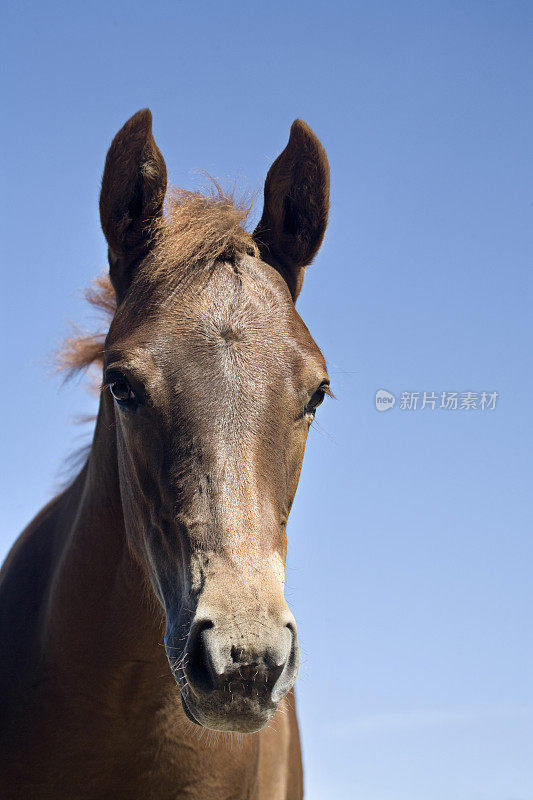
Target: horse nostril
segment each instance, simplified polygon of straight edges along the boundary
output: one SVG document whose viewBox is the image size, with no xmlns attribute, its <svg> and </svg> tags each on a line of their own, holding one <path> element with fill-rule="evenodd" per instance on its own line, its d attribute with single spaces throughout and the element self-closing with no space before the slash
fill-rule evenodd
<svg viewBox="0 0 533 800">
<path fill-rule="evenodd" d="M 184 660 L 184 670 L 187 680 L 191 687 L 205 693 L 211 693 L 215 688 L 215 680 L 211 655 L 205 640 L 205 633 L 214 627 L 214 623 L 210 619 L 205 619 L 194 623 L 189 635 L 186 658 Z"/>
<path fill-rule="evenodd" d="M 287 628 L 290 633 L 292 643 L 293 641 L 297 639 L 297 632 L 296 625 L 294 622 L 290 621 L 285 626 L 286 630 Z"/>
<path fill-rule="evenodd" d="M 272 689 L 272 700 L 278 704 L 281 699 L 293 686 L 298 671 L 299 657 L 299 652 L 296 625 L 291 621 L 284 627 L 289 631 L 290 637 L 289 646 L 285 660 L 278 677 Z"/>
<path fill-rule="evenodd" d="M 231 696 L 236 695 L 262 697 L 278 702 L 294 683 L 298 665 L 298 651 L 296 627 L 292 621 L 274 631 L 262 641 L 252 637 L 232 644 L 227 631 L 210 619 L 202 618 L 193 623 L 189 634 L 183 666 L 183 671 L 191 690 L 198 695 L 206 695 L 232 687 Z"/>
</svg>

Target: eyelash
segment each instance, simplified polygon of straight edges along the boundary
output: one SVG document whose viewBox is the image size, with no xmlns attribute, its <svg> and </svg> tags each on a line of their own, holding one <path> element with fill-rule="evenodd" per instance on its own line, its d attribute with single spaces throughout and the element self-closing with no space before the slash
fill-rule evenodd
<svg viewBox="0 0 533 800">
<path fill-rule="evenodd" d="M 125 410 L 133 410 L 139 403 L 139 399 L 135 391 L 126 377 L 120 373 L 111 373 L 106 376 L 102 389 L 109 388 L 110 392 L 118 406 Z M 123 391 L 120 391 L 121 387 Z"/>
<path fill-rule="evenodd" d="M 109 388 L 111 394 L 119 407 L 126 410 L 131 410 L 139 404 L 139 398 L 126 377 L 120 373 L 111 373 L 107 375 L 102 387 L 102 390 Z M 313 394 L 304 409 L 304 414 L 314 417 L 317 409 L 322 403 L 326 395 L 332 395 L 328 384 L 322 384 Z"/>
<path fill-rule="evenodd" d="M 331 393 L 327 384 L 323 384 L 315 391 L 310 400 L 305 407 L 305 414 L 315 416 L 317 408 L 321 405 L 326 395 Z"/>
</svg>

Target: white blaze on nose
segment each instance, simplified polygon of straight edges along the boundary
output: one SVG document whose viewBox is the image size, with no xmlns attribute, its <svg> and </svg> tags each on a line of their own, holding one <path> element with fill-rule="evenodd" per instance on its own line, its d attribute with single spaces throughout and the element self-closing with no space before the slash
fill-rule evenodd
<svg viewBox="0 0 533 800">
<path fill-rule="evenodd" d="M 257 473 L 250 458 L 228 457 L 227 451 L 223 456 L 225 462 L 223 466 L 219 500 L 219 510 L 225 545 L 233 560 L 241 566 L 258 567 L 257 561 L 264 549 L 265 540 L 271 521 L 261 497 L 256 478 Z"/>
<path fill-rule="evenodd" d="M 284 587 L 285 579 L 285 565 L 284 560 L 281 554 L 277 551 L 273 551 L 269 558 L 269 562 L 273 573 L 275 577 L 279 582 L 282 588 Z"/>
<path fill-rule="evenodd" d="M 224 412 L 212 419 L 216 434 L 215 465 L 216 504 L 215 513 L 219 539 L 223 548 L 240 571 L 257 573 L 264 570 L 265 560 L 272 549 L 279 522 L 276 518 L 269 495 L 268 477 L 262 464 L 266 455 L 258 450 L 265 446 L 263 438 L 259 435 L 258 426 L 266 408 L 263 382 L 253 364 L 245 359 L 245 343 L 236 349 L 235 342 L 231 341 L 223 351 L 224 378 L 223 382 L 224 402 Z"/>
</svg>

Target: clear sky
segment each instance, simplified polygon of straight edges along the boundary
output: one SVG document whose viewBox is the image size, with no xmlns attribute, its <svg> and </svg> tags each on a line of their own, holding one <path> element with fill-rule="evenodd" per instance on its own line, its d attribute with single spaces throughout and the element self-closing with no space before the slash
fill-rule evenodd
<svg viewBox="0 0 533 800">
<path fill-rule="evenodd" d="M 2 243 L 3 257 L 3 492 L 0 548 L 3 555 L 17 534 L 57 488 L 64 458 L 91 433 L 69 422 L 95 408 L 81 381 L 62 387 L 47 361 L 72 321 L 91 324 L 81 290 L 107 263 L 98 217 L 98 191 L 106 150 L 116 130 L 140 107 L 152 108 L 155 134 L 173 183 L 194 188 L 198 168 L 259 193 L 269 164 L 285 145 L 292 120 L 299 115 L 312 126 L 327 148 L 332 170 L 331 222 L 322 251 L 308 272 L 298 309 L 326 355 L 337 400 L 324 402 L 311 433 L 300 485 L 289 526 L 288 597 L 298 622 L 303 655 L 297 684 L 309 800 L 529 800 L 533 799 L 532 476 L 531 282 L 533 187 L 533 5 L 528 2 L 190 2 L 11 2 L 3 7 Z M 401 409 L 403 391 L 443 393 L 498 392 L 495 409 Z M 373 400 L 378 388 L 396 395 L 396 407 L 379 414 Z"/>
</svg>

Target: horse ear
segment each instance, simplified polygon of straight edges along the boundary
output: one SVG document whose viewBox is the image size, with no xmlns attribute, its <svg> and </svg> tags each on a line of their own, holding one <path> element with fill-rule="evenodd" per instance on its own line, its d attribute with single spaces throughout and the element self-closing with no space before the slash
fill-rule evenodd
<svg viewBox="0 0 533 800">
<path fill-rule="evenodd" d="M 107 154 L 100 197 L 100 215 L 102 228 L 109 246 L 110 277 L 118 299 L 122 298 L 130 283 L 136 266 L 149 250 L 154 222 L 161 216 L 167 183 L 166 165 L 152 135 L 152 116 L 149 109 L 143 109 L 130 118 L 114 138 Z"/>
<path fill-rule="evenodd" d="M 264 191 L 264 207 L 262 217 L 254 233 L 254 237 L 259 247 L 262 259 L 276 268 L 284 278 L 295 301 L 300 291 L 306 266 L 310 264 L 322 242 L 327 224 L 329 205 L 329 166 L 325 151 L 317 137 L 304 121 L 297 119 L 292 125 L 287 146 L 271 166 L 266 179 Z"/>
</svg>

